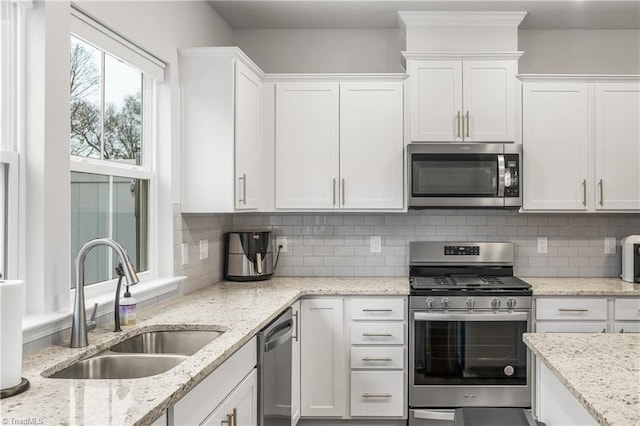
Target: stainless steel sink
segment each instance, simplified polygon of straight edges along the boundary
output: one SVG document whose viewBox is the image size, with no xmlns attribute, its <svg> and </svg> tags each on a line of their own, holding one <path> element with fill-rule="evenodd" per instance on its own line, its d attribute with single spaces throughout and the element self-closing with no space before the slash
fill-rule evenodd
<svg viewBox="0 0 640 426">
<path fill-rule="evenodd" d="M 113 346 L 108 350 L 99 353 L 87 359 L 79 361 L 68 367 L 51 375 L 45 374 L 47 377 L 69 379 L 129 379 L 147 377 L 163 373 L 174 367 L 224 333 L 224 331 L 194 330 L 173 330 L 171 331 L 155 331 L 142 333 L 121 342 Z"/>
<path fill-rule="evenodd" d="M 181 355 L 172 355 L 150 354 L 145 355 L 133 354 L 119 354 L 103 353 L 79 362 L 50 376 L 52 378 L 77 379 L 126 379 L 146 377 L 151 376 L 165 372 L 174 367 L 187 358 L 187 356 Z"/>
<path fill-rule="evenodd" d="M 112 347 L 110 351 L 117 352 L 155 354 L 177 354 L 190 356 L 224 333 L 220 331 L 190 330 L 178 330 L 176 331 L 159 331 L 147 332 L 130 338 Z"/>
</svg>

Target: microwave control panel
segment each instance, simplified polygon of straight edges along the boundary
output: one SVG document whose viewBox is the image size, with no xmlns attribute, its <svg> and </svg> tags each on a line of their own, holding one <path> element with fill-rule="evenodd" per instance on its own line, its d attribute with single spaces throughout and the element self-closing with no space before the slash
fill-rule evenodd
<svg viewBox="0 0 640 426">
<path fill-rule="evenodd" d="M 519 160 L 519 156 L 516 154 L 505 154 L 505 184 L 504 197 L 514 197 L 516 198 L 520 196 L 520 181 Z"/>
</svg>

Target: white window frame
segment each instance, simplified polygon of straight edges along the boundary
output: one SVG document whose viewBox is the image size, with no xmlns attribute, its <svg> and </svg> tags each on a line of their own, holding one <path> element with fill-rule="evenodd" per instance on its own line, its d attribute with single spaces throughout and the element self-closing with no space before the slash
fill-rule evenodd
<svg viewBox="0 0 640 426">
<path fill-rule="evenodd" d="M 113 161 L 70 155 L 70 172 L 76 172 L 148 180 L 148 198 L 147 261 L 148 270 L 137 274 L 142 282 L 130 290 L 135 294 L 144 288 L 145 284 L 157 284 L 158 275 L 158 222 L 157 218 L 158 194 L 157 161 L 156 162 L 158 113 L 157 84 L 164 80 L 164 64 L 146 52 L 72 6 L 71 11 L 71 36 L 75 37 L 105 53 L 122 61 L 142 72 L 142 105 L 142 154 L 140 166 Z M 95 302 L 101 303 L 107 300 L 113 300 L 117 279 L 112 279 L 85 286 L 85 298 L 88 306 Z M 75 297 L 75 289 L 70 289 L 70 301 Z M 75 259 L 72 254 L 70 267 L 74 267 Z"/>
<path fill-rule="evenodd" d="M 3 1 L 1 6 L 8 19 L 0 24 L 0 63 L 2 67 L 0 74 L 0 159 L 1 186 L 0 193 L 0 206 L 4 229 L 2 233 L 2 271 L 2 279 L 19 279 L 19 236 L 21 232 L 19 217 L 19 196 L 20 192 L 19 175 L 19 152 L 20 142 L 24 136 L 24 40 L 25 29 L 24 20 L 24 9 L 32 6 L 30 1 L 24 0 L 18 1 L 14 0 L 7 2 Z"/>
</svg>

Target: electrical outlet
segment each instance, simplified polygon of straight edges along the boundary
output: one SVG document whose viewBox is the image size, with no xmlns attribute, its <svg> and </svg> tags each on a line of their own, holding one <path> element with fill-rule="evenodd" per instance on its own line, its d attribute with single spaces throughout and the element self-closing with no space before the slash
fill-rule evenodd
<svg viewBox="0 0 640 426">
<path fill-rule="evenodd" d="M 189 262 L 188 243 L 182 243 L 181 246 L 181 265 L 187 265 Z"/>
<path fill-rule="evenodd" d="M 382 252 L 381 247 L 381 236 L 371 236 L 370 239 L 370 252 L 373 253 L 380 253 Z"/>
<path fill-rule="evenodd" d="M 604 240 L 604 253 L 607 254 L 616 254 L 616 238 L 614 237 L 605 237 Z"/>
<path fill-rule="evenodd" d="M 200 260 L 202 260 L 208 258 L 208 240 L 200 240 Z"/>
<path fill-rule="evenodd" d="M 548 238 L 546 237 L 538 237 L 537 240 L 537 253 L 544 254 L 544 253 L 548 253 Z"/>
<path fill-rule="evenodd" d="M 287 251 L 287 246 L 288 242 L 287 241 L 287 237 L 281 236 L 280 237 L 276 237 L 276 252 L 277 254 L 278 250 L 282 253 L 286 253 Z M 280 250 L 279 247 L 282 246 Z"/>
</svg>

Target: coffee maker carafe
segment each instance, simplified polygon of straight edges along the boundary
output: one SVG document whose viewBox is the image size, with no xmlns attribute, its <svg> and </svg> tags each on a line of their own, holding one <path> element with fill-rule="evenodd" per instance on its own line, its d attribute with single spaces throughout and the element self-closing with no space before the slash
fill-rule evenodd
<svg viewBox="0 0 640 426">
<path fill-rule="evenodd" d="M 270 279 L 273 274 L 273 257 L 271 245 L 271 232 L 230 232 L 225 234 L 225 244 L 224 275 L 225 279 L 233 281 L 253 281 Z"/>
</svg>

